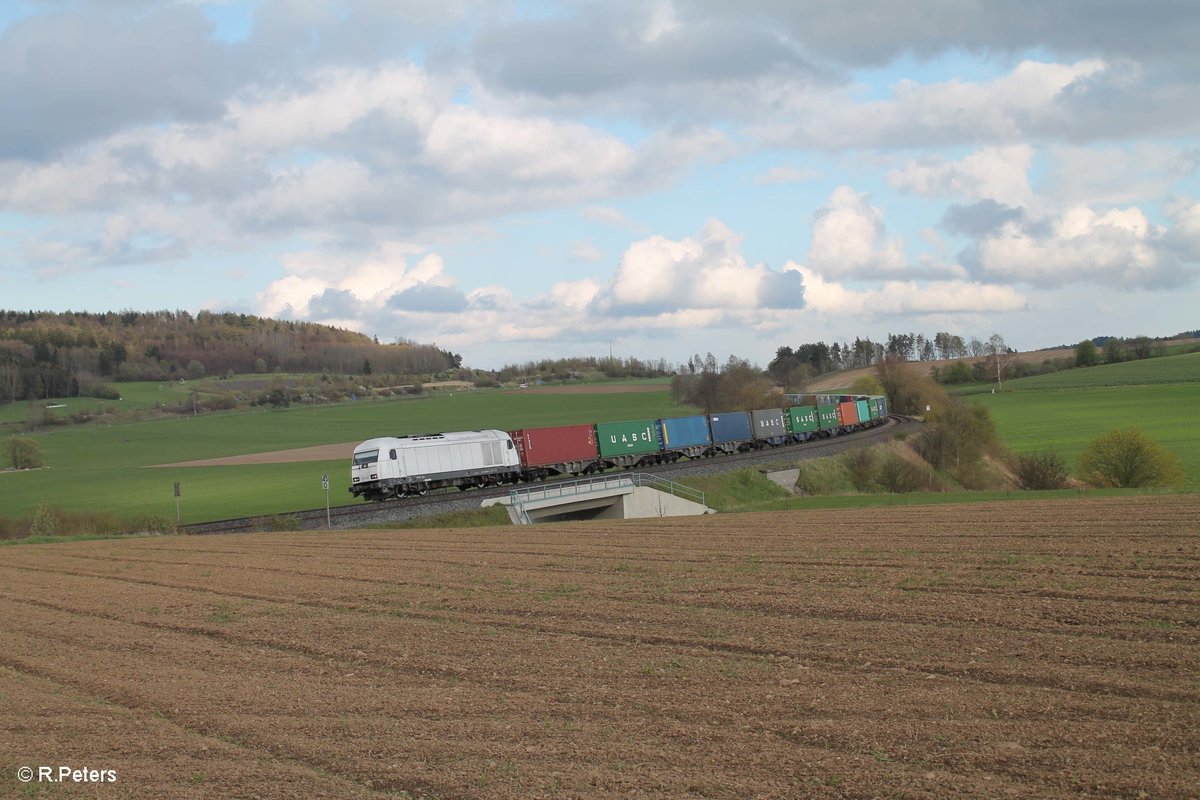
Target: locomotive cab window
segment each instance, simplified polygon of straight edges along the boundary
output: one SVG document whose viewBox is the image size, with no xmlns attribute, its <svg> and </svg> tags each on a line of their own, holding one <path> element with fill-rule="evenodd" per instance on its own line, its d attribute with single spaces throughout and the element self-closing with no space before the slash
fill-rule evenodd
<svg viewBox="0 0 1200 800">
<path fill-rule="evenodd" d="M 368 450 L 355 453 L 354 458 L 354 464 L 357 466 L 362 466 L 374 462 L 378 460 L 379 450 Z"/>
<path fill-rule="evenodd" d="M 391 449 L 389 452 L 389 458 L 392 460 L 397 460 L 397 453 L 395 449 Z"/>
</svg>

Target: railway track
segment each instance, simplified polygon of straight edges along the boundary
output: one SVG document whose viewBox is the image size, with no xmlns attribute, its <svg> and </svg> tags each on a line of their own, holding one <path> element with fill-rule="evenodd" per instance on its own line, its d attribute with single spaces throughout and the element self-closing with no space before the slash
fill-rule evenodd
<svg viewBox="0 0 1200 800">
<path fill-rule="evenodd" d="M 751 465 L 777 463 L 785 459 L 804 460 L 832 455 L 848 449 L 873 445 L 897 433 L 919 430 L 919 423 L 908 417 L 890 414 L 883 425 L 849 434 L 731 455 L 697 459 L 686 459 L 670 464 L 641 467 L 635 471 L 667 476 L 681 477 L 725 472 Z M 428 516 L 466 508 L 477 508 L 483 499 L 507 496 L 514 486 L 509 485 L 462 491 L 451 489 L 434 492 L 424 497 L 333 506 L 328 509 L 328 526 L 334 528 L 351 528 L 369 524 Z M 179 532 L 189 534 L 207 534 L 264 531 L 279 526 L 279 520 L 287 520 L 288 528 L 317 529 L 327 527 L 327 509 L 319 508 L 262 516 L 244 517 L 178 526 Z M 562 478 L 543 481 L 538 485 L 551 485 L 557 480 L 572 480 L 571 475 Z"/>
</svg>

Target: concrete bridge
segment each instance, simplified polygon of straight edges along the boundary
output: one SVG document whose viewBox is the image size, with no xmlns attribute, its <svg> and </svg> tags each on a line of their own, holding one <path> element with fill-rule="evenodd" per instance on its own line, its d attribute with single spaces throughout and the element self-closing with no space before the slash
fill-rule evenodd
<svg viewBox="0 0 1200 800">
<path fill-rule="evenodd" d="M 483 501 L 483 507 L 499 503 L 505 505 L 514 524 L 527 524 L 588 519 L 622 519 L 698 515 L 716 512 L 704 504 L 704 493 L 646 473 L 626 473 L 618 475 L 591 477 L 533 487 L 512 490 L 507 498 L 493 498 Z"/>
</svg>

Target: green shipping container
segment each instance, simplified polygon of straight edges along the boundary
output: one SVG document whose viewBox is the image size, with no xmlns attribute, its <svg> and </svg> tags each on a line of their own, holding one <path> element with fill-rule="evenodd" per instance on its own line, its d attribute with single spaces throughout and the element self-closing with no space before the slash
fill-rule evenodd
<svg viewBox="0 0 1200 800">
<path fill-rule="evenodd" d="M 793 433 L 799 433 L 818 430 L 817 408 L 813 406 L 797 406 L 788 409 L 788 419 Z"/>
<path fill-rule="evenodd" d="M 661 439 L 657 419 L 642 420 L 607 423 L 597 423 L 596 428 L 597 434 L 596 439 L 601 457 L 607 457 L 658 452 L 662 450 Z"/>
<path fill-rule="evenodd" d="M 861 399 L 856 401 L 859 421 L 867 421 L 871 418 L 869 401 L 865 399 Z"/>
<path fill-rule="evenodd" d="M 839 427 L 839 422 L 836 404 L 824 404 L 817 407 L 819 426 L 822 429 L 835 429 Z"/>
</svg>

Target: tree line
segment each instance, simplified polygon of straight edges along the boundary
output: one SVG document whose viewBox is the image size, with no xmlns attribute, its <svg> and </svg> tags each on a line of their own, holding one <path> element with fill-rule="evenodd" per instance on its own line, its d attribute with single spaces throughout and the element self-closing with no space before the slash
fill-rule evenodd
<svg viewBox="0 0 1200 800">
<path fill-rule="evenodd" d="M 822 374 L 843 370 L 869 367 L 889 358 L 898 361 L 927 361 L 989 356 L 1011 352 L 1001 336 L 995 333 L 985 341 L 975 337 L 965 340 L 962 336 L 942 331 L 929 338 L 921 333 L 888 333 L 885 342 L 874 342 L 868 337 L 856 337 L 852 343 L 847 342 L 827 344 L 823 341 L 805 343 L 796 347 L 780 346 L 766 370 L 777 382 L 790 387 L 798 387 L 808 380 Z"/>
<path fill-rule="evenodd" d="M 633 357 L 566 357 L 506 364 L 491 375 L 495 382 L 502 383 L 543 381 L 558 382 L 581 379 L 588 373 L 598 373 L 612 379 L 661 377 L 672 374 L 674 368 L 664 359 L 644 360 Z"/>
<path fill-rule="evenodd" d="M 461 355 L 402 338 L 389 345 L 362 334 L 315 323 L 277 320 L 244 314 L 161 310 L 152 312 L 125 311 L 100 313 L 0 310 L 0 402 L 83 395 L 115 396 L 111 381 L 160 380 L 277 372 L 295 372 L 348 375 L 389 374 L 405 377 L 430 375 L 461 367 Z"/>
</svg>

